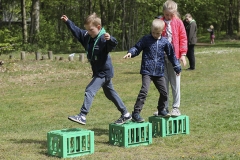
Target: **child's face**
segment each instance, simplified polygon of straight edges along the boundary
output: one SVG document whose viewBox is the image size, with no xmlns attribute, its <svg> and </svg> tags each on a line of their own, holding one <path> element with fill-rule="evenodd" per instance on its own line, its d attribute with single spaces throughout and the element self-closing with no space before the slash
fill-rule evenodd
<svg viewBox="0 0 240 160">
<path fill-rule="evenodd" d="M 166 10 L 162 13 L 164 13 L 164 16 L 166 20 L 171 20 L 173 17 L 173 13 L 172 13 L 167 10 Z"/>
<path fill-rule="evenodd" d="M 151 32 L 152 36 L 156 39 L 160 39 L 161 38 L 162 30 L 160 29 L 152 29 Z"/>
<path fill-rule="evenodd" d="M 92 24 L 87 24 L 85 25 L 84 26 L 86 30 L 87 30 L 89 35 L 93 38 L 95 38 L 99 33 L 101 29 L 101 26 L 99 25 L 96 26 Z"/>
</svg>

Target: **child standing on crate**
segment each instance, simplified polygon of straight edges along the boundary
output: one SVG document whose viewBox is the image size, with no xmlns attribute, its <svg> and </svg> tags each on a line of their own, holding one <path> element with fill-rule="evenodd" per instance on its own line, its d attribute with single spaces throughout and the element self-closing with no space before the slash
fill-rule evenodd
<svg viewBox="0 0 240 160">
<path fill-rule="evenodd" d="M 144 103 L 146 99 L 151 81 L 152 81 L 160 94 L 159 96 L 157 108 L 158 108 L 158 116 L 168 117 L 168 113 L 164 110 L 166 106 L 168 97 L 165 79 L 164 76 L 164 71 L 165 61 L 164 63 L 165 56 L 165 52 L 169 61 L 172 65 L 172 69 L 173 69 L 176 76 L 179 76 L 181 71 L 181 67 L 174 53 L 174 50 L 170 42 L 166 38 L 161 36 L 163 30 L 165 25 L 164 21 L 160 19 L 154 19 L 151 26 L 151 34 L 145 36 L 140 39 L 128 52 L 123 58 L 132 58 L 139 55 L 142 51 L 142 58 L 140 74 L 142 75 L 142 86 L 137 98 L 132 115 L 132 120 L 136 122 L 143 122 L 144 120 L 140 115 L 140 113 L 143 108 Z"/>
<path fill-rule="evenodd" d="M 99 89 L 102 88 L 106 97 L 114 103 L 117 108 L 121 113 L 121 115 L 119 119 L 114 122 L 117 124 L 122 124 L 128 121 L 132 118 L 130 113 L 128 112 L 126 107 L 113 87 L 112 80 L 114 72 L 113 69 L 111 58 L 109 54 L 117 45 L 117 40 L 104 30 L 104 29 L 101 25 L 101 19 L 94 13 L 86 18 L 84 22 L 84 26 L 86 30 L 78 28 L 65 14 L 61 18 L 66 24 L 73 34 L 83 46 L 85 48 L 89 62 L 90 62 L 93 73 L 93 77 L 91 81 L 86 88 L 85 92 L 84 101 L 82 106 L 80 110 L 80 113 L 74 116 L 69 116 L 68 119 L 75 122 L 85 125 L 86 123 L 86 116 L 89 112 L 94 97 Z"/>
<path fill-rule="evenodd" d="M 182 62 L 185 67 L 186 65 L 186 61 L 185 57 L 187 52 L 187 38 L 185 28 L 183 23 L 179 16 L 177 5 L 173 0 L 167 0 L 163 5 L 163 16 L 161 19 L 165 22 L 166 26 L 162 34 L 163 36 L 168 38 L 169 42 L 173 45 L 174 51 L 177 59 Z M 167 113 L 172 116 L 180 116 L 181 114 L 179 109 L 180 105 L 180 76 L 177 76 L 167 58 L 165 58 L 165 70 L 164 68 L 165 73 L 164 74 L 167 85 L 167 93 L 169 93 L 169 83 L 170 83 L 172 91 L 173 101 L 172 106 L 173 110 L 169 113 L 168 106 L 168 102 L 165 109 Z M 158 112 L 154 112 L 154 115 L 158 115 Z"/>
</svg>

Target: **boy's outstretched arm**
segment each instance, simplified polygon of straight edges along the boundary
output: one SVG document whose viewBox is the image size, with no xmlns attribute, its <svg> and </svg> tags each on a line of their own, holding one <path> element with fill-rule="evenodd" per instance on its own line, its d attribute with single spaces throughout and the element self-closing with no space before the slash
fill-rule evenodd
<svg viewBox="0 0 240 160">
<path fill-rule="evenodd" d="M 79 42 L 83 45 L 84 41 L 84 35 L 85 35 L 87 31 L 79 28 L 80 27 L 78 27 L 69 19 L 68 18 L 66 15 L 62 15 L 61 18 L 62 21 L 66 23 L 67 26 L 70 30 L 74 36 L 75 37 L 77 38 Z"/>
<path fill-rule="evenodd" d="M 144 44 L 146 44 L 146 37 L 142 37 L 133 47 L 129 49 L 127 53 L 123 58 L 125 59 L 130 58 L 134 58 L 134 57 L 139 55 L 141 52 L 142 50 L 143 52 Z"/>
<path fill-rule="evenodd" d="M 131 58 L 131 53 L 127 53 L 123 58 L 125 59 L 130 58 Z"/>
<path fill-rule="evenodd" d="M 62 15 L 61 20 L 65 22 L 69 19 L 68 18 L 66 15 Z"/>
</svg>

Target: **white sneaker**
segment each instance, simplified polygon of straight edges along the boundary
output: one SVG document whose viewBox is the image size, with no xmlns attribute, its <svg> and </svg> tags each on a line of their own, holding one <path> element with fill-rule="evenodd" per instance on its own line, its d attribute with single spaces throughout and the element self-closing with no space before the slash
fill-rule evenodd
<svg viewBox="0 0 240 160">
<path fill-rule="evenodd" d="M 158 116 L 158 111 L 157 111 L 153 113 L 154 116 Z"/>
<path fill-rule="evenodd" d="M 177 117 L 181 115 L 181 114 L 180 110 L 177 108 L 173 108 L 173 109 L 170 114 L 172 115 L 170 116 Z"/>
</svg>

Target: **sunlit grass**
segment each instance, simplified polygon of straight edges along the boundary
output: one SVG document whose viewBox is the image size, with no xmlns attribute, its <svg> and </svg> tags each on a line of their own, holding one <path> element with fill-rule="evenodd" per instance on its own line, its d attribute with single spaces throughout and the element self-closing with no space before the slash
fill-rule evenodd
<svg viewBox="0 0 240 160">
<path fill-rule="evenodd" d="M 142 146 L 130 148 L 124 148 L 110 145 L 108 142 L 108 125 L 117 119 L 120 115 L 116 108 L 104 95 L 102 89 L 97 93 L 87 119 L 87 126 L 82 126 L 67 120 L 67 116 L 77 114 L 83 101 L 84 91 L 86 86 L 91 79 L 91 70 L 88 63 L 80 63 L 77 57 L 71 62 L 67 60 L 67 55 L 57 55 L 65 57 L 63 61 L 48 60 L 42 61 L 35 61 L 33 54 L 27 54 L 27 58 L 24 62 L 18 58 L 20 53 L 14 53 L 14 59 L 9 60 L 9 55 L 4 55 L 0 56 L 0 60 L 4 60 L 4 65 L 0 67 L 0 87 L 1 91 L 0 124 L 0 159 L 59 159 L 47 156 L 47 131 L 69 128 L 83 128 L 95 131 L 95 153 L 75 159 L 174 159 L 240 159 L 240 144 L 239 97 L 240 58 L 239 49 L 230 43 L 216 42 L 216 45 L 198 46 L 195 47 L 196 59 L 196 71 L 186 71 L 187 66 L 183 68 L 181 80 L 181 113 L 190 116 L 190 135 L 177 135 L 169 137 L 163 137 L 153 138 L 153 144 L 146 146 Z M 122 58 L 127 52 L 113 52 L 111 55 L 113 61 L 115 72 L 115 76 L 113 80 L 114 87 L 126 105 L 129 111 L 131 112 L 141 85 L 141 77 L 139 73 L 141 56 L 131 59 L 125 60 Z M 150 115 L 156 110 L 158 93 L 156 89 L 152 83 L 141 116 L 147 120 Z"/>
</svg>

